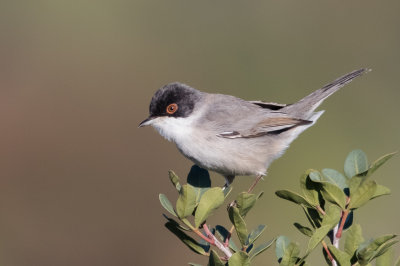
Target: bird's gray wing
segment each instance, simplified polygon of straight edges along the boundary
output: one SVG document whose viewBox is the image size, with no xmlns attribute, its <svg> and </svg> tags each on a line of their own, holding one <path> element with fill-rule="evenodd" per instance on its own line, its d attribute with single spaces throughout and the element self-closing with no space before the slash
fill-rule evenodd
<svg viewBox="0 0 400 266">
<path fill-rule="evenodd" d="M 254 138 L 263 136 L 269 134 L 278 134 L 297 126 L 311 123 L 311 121 L 296 118 L 278 110 L 286 105 L 281 104 L 261 102 L 257 101 L 250 102 L 229 95 L 211 94 L 207 94 L 202 106 L 203 108 L 203 115 L 197 121 L 199 130 L 204 130 L 223 138 Z"/>
<path fill-rule="evenodd" d="M 306 125 L 312 123 L 312 121 L 304 120 L 291 117 L 284 114 L 281 114 L 277 116 L 267 117 L 260 121 L 256 123 L 250 128 L 245 128 L 232 131 L 222 132 L 216 135 L 224 138 L 254 138 L 259 137 L 270 134 L 278 134 L 298 126 L 302 125 Z"/>
</svg>

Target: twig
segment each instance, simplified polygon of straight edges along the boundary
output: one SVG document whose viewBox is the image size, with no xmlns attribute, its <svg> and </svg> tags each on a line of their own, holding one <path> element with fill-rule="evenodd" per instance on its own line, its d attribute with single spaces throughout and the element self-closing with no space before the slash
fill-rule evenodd
<svg viewBox="0 0 400 266">
<path fill-rule="evenodd" d="M 336 238 L 340 239 L 342 234 L 343 228 L 347 219 L 347 218 L 349 214 L 349 210 L 345 209 L 347 210 L 343 211 L 340 225 L 336 234 L 335 235 Z"/>
<path fill-rule="evenodd" d="M 204 228 L 206 235 L 207 233 L 208 238 L 212 240 L 212 242 L 208 242 L 211 244 L 215 246 L 219 249 L 225 254 L 228 259 L 232 256 L 232 253 L 228 247 L 227 247 L 218 240 L 211 232 L 206 224 L 204 224 L 203 226 L 203 230 Z"/>
</svg>

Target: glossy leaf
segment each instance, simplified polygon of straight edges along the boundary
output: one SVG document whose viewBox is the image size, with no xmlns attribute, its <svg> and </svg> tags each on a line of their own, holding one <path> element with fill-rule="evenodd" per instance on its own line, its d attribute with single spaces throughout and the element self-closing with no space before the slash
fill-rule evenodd
<svg viewBox="0 0 400 266">
<path fill-rule="evenodd" d="M 383 156 L 378 159 L 371 164 L 368 170 L 368 175 L 370 175 L 372 174 L 379 168 L 387 161 L 396 154 L 398 153 L 396 152 L 392 152 L 394 153 L 390 153 Z"/>
<path fill-rule="evenodd" d="M 228 265 L 231 266 L 250 266 L 250 261 L 249 256 L 244 252 L 240 251 L 233 254 L 228 261 Z"/>
<path fill-rule="evenodd" d="M 251 251 L 249 255 L 250 255 L 250 259 L 252 259 L 256 256 L 260 254 L 266 250 L 274 243 L 275 239 L 273 239 L 260 245 L 255 248 Z"/>
<path fill-rule="evenodd" d="M 298 254 L 299 256 L 300 250 L 298 244 L 291 242 L 286 248 L 281 261 L 280 264 L 280 265 L 285 266 L 294 266 L 296 263 L 298 259 Z"/>
<path fill-rule="evenodd" d="M 356 209 L 360 207 L 370 200 L 374 195 L 377 189 L 377 185 L 375 181 L 371 180 L 366 180 L 368 181 L 363 182 L 359 188 L 352 194 L 351 195 L 350 202 L 348 208 L 352 209 Z"/>
<path fill-rule="evenodd" d="M 249 234 L 246 242 L 246 246 L 248 246 L 252 244 L 262 233 L 265 230 L 266 226 L 264 225 L 260 225 Z"/>
<path fill-rule="evenodd" d="M 279 197 L 290 201 L 291 201 L 297 204 L 304 205 L 310 207 L 312 207 L 313 206 L 309 204 L 305 198 L 298 194 L 294 192 L 287 190 L 279 190 L 274 193 Z"/>
<path fill-rule="evenodd" d="M 167 195 L 161 194 L 159 194 L 159 199 L 161 204 L 164 208 L 166 210 L 171 214 L 175 216 L 176 217 L 178 217 L 171 203 L 166 196 Z"/>
<path fill-rule="evenodd" d="M 211 250 L 209 259 L 208 266 L 223 266 L 226 264 L 224 263 L 223 263 L 219 257 L 219 255 L 213 250 Z"/>
<path fill-rule="evenodd" d="M 354 150 L 350 152 L 345 161 L 344 167 L 344 171 L 347 177 L 350 178 L 359 174 L 361 174 L 367 171 L 369 167 L 368 166 L 368 160 L 366 155 L 363 151 L 358 149 L 359 150 Z"/>
<path fill-rule="evenodd" d="M 242 217 L 245 217 L 249 210 L 255 205 L 257 198 L 258 197 L 254 194 L 252 194 L 245 192 L 241 192 L 236 199 L 237 208 L 239 209 L 239 212 Z"/>
<path fill-rule="evenodd" d="M 275 248 L 276 256 L 279 260 L 280 259 L 282 258 L 285 252 L 287 246 L 289 245 L 290 241 L 286 236 L 279 236 L 276 240 L 276 250 Z"/>
<path fill-rule="evenodd" d="M 168 229 L 174 234 L 187 246 L 193 251 L 197 253 L 202 255 L 206 255 L 208 253 L 205 251 L 208 247 L 203 246 L 195 240 L 179 229 L 175 223 L 168 221 L 165 225 L 167 229 Z"/>
<path fill-rule="evenodd" d="M 245 222 L 244 223 L 243 217 L 240 216 L 240 213 L 238 208 L 233 206 L 234 207 L 230 207 L 228 211 L 230 220 L 234 226 L 240 242 L 242 246 L 245 246 L 248 235 L 248 233 Z"/>
<path fill-rule="evenodd" d="M 339 265 L 340 266 L 351 266 L 351 261 L 350 263 L 351 256 L 344 252 L 338 249 L 334 246 L 333 245 L 329 245 L 328 248 L 334 258 Z"/>
<path fill-rule="evenodd" d="M 313 231 L 309 228 L 301 225 L 302 224 L 296 223 L 294 223 L 294 225 L 300 232 L 309 237 L 311 237 L 313 235 Z"/>
<path fill-rule="evenodd" d="M 196 211 L 195 216 L 195 227 L 197 228 L 211 215 L 213 211 L 222 205 L 224 201 L 224 195 L 222 189 L 219 187 L 213 187 L 205 192 L 201 198 Z"/>
<path fill-rule="evenodd" d="M 319 205 L 319 199 L 318 192 L 321 188 L 321 186 L 310 180 L 309 174 L 315 170 L 310 169 L 300 177 L 300 185 L 302 192 L 303 195 L 307 202 L 314 206 Z"/>
<path fill-rule="evenodd" d="M 178 176 L 171 170 L 169 170 L 169 178 L 172 183 L 178 191 L 179 192 L 181 188 L 181 186 L 179 182 L 180 181 Z"/>
<path fill-rule="evenodd" d="M 328 169 L 322 169 L 322 173 L 325 180 L 337 186 L 343 190 L 348 187 L 347 184 L 347 178 L 339 172 L 333 169 L 326 168 Z"/>
</svg>

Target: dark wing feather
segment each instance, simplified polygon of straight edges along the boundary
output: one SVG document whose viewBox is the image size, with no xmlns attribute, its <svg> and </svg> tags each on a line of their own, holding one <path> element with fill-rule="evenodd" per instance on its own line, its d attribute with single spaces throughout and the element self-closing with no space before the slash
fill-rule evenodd
<svg viewBox="0 0 400 266">
<path fill-rule="evenodd" d="M 281 104 L 272 102 L 254 101 L 248 101 L 251 103 L 259 106 L 266 109 L 274 110 L 278 110 L 288 105 L 285 104 Z"/>
</svg>

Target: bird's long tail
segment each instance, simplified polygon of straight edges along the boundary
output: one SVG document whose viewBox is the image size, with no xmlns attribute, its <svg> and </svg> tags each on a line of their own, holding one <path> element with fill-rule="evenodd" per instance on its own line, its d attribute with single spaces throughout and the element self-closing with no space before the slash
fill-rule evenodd
<svg viewBox="0 0 400 266">
<path fill-rule="evenodd" d="M 280 110 L 287 113 L 303 119 L 307 119 L 311 116 L 313 111 L 328 97 L 345 85 L 350 82 L 355 78 L 361 75 L 370 71 L 370 69 L 365 68 L 356 70 L 341 77 L 319 89 L 310 94 L 299 101 L 293 104 L 286 106 Z"/>
</svg>

